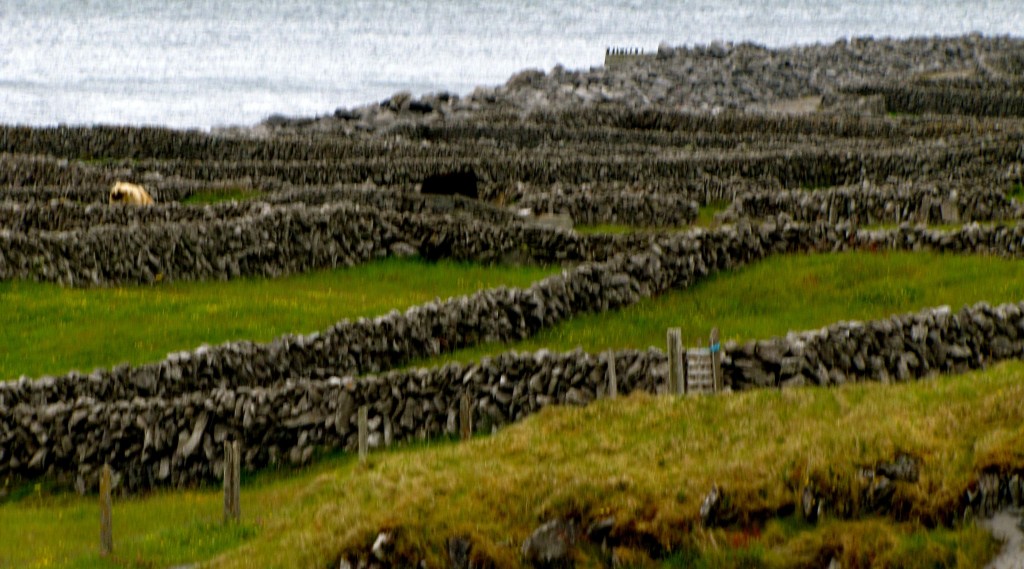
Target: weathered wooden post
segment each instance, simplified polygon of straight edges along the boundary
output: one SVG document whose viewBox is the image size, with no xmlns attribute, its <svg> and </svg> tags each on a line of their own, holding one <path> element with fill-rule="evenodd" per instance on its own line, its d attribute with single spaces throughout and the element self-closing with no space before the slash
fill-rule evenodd
<svg viewBox="0 0 1024 569">
<path fill-rule="evenodd" d="M 721 350 L 719 335 L 719 328 L 713 327 L 710 334 L 709 346 L 712 368 L 713 388 L 714 392 L 722 392 L 724 383 L 720 366 Z"/>
<path fill-rule="evenodd" d="M 225 440 L 224 445 L 224 520 L 225 524 L 232 522 L 239 522 L 241 517 L 240 496 L 240 468 L 241 464 L 240 445 L 239 441 L 231 442 Z"/>
<path fill-rule="evenodd" d="M 610 399 L 616 399 L 618 392 L 617 383 L 616 360 L 615 352 L 612 350 L 605 351 L 605 359 L 607 363 L 607 379 L 608 385 L 607 394 Z"/>
<path fill-rule="evenodd" d="M 681 328 L 670 328 L 667 333 L 669 365 L 669 378 L 670 388 L 675 394 L 680 395 L 685 393 L 686 389 L 685 380 L 683 376 L 682 353 Z"/>
<path fill-rule="evenodd" d="M 473 431 L 471 398 L 468 391 L 464 391 L 461 396 L 460 401 L 460 409 L 459 413 L 460 423 L 460 439 L 464 441 L 470 439 Z"/>
<path fill-rule="evenodd" d="M 364 405 L 359 408 L 358 415 L 358 448 L 360 464 L 365 465 L 367 461 L 368 443 L 368 407 Z"/>
<path fill-rule="evenodd" d="M 100 544 L 100 552 L 101 556 L 107 556 L 112 554 L 113 550 L 112 523 L 111 470 L 109 464 L 104 464 L 101 474 L 100 483 L 100 509 L 101 513 Z"/>
</svg>

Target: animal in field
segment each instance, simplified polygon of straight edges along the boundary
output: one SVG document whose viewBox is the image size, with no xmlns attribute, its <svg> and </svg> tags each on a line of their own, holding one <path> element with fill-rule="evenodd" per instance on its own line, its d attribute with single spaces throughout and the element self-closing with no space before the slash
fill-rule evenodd
<svg viewBox="0 0 1024 569">
<path fill-rule="evenodd" d="M 121 181 L 117 181 L 112 187 L 109 194 L 109 203 L 114 204 L 141 205 L 151 205 L 155 202 L 148 192 L 140 185 L 130 183 Z"/>
<path fill-rule="evenodd" d="M 472 169 L 431 175 L 423 180 L 421 187 L 421 194 L 452 195 L 460 195 L 474 199 L 479 199 L 477 183 L 477 177 L 474 171 Z"/>
</svg>

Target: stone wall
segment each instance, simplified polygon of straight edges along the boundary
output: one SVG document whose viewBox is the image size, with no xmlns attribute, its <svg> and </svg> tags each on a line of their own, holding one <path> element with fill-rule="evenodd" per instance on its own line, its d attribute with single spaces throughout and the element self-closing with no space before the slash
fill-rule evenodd
<svg viewBox="0 0 1024 569">
<path fill-rule="evenodd" d="M 0 475 L 19 478 L 47 474 L 83 489 L 95 487 L 100 466 L 109 461 L 125 489 L 133 490 L 161 485 L 187 486 L 219 476 L 222 466 L 222 441 L 226 438 L 241 440 L 247 470 L 280 463 L 302 464 L 309 461 L 316 449 L 357 449 L 356 412 L 361 405 L 369 405 L 370 445 L 374 448 L 402 441 L 456 434 L 459 402 L 463 393 L 471 394 L 475 430 L 488 432 L 552 404 L 586 404 L 603 394 L 607 362 L 582 352 L 555 354 L 540 352 L 536 354 L 506 354 L 474 364 L 452 364 L 436 369 L 393 372 L 380 376 L 333 378 L 323 381 L 303 379 L 286 380 L 266 387 L 225 386 L 164 397 L 140 397 L 104 400 L 83 396 L 33 407 L 26 404 L 4 406 L 0 428 Z M 653 369 L 662 358 L 655 352 L 621 352 L 616 355 L 619 391 L 655 390 Z"/>
<path fill-rule="evenodd" d="M 941 81 L 930 84 L 905 85 L 884 83 L 861 87 L 850 91 L 862 96 L 879 96 L 883 99 L 886 112 L 923 114 L 928 113 L 951 115 L 970 115 L 1000 117 L 1024 117 L 1024 85 L 1019 74 L 1015 81 Z"/>
<path fill-rule="evenodd" d="M 1024 304 L 1006 304 L 993 307 L 984 302 L 955 312 L 945 306 L 868 322 L 842 322 L 817 330 L 789 334 L 785 337 L 738 344 L 732 341 L 724 346 L 722 364 L 726 384 L 738 389 L 808 385 L 828 386 L 864 380 L 904 381 L 941 373 L 956 373 L 982 367 L 991 362 L 1024 356 Z"/>
<path fill-rule="evenodd" d="M 282 133 L 264 137 L 135 129 L 129 127 L 30 129 L 0 126 L 0 187 L 104 187 L 117 178 L 146 182 L 151 179 L 221 182 L 233 180 L 258 186 L 270 182 L 320 186 L 372 182 L 379 186 L 404 186 L 419 183 L 429 175 L 472 168 L 480 180 L 482 198 L 498 199 L 501 189 L 520 182 L 542 186 L 557 183 L 573 185 L 614 182 L 660 185 L 704 179 L 773 181 L 783 187 L 826 186 L 869 181 L 972 178 L 980 183 L 999 178 L 1011 164 L 1024 160 L 1018 126 L 952 118 L 945 120 L 905 118 L 898 121 L 847 116 L 755 117 L 741 115 L 693 116 L 664 109 L 643 110 L 601 106 L 570 111 L 541 111 L 524 117 L 486 110 L 473 122 L 409 127 L 387 134 L 345 137 L 326 128 L 314 133 Z"/>
<path fill-rule="evenodd" d="M 1020 218 L 1020 206 L 1012 202 L 1003 191 L 993 189 L 954 187 L 922 187 L 909 184 L 905 186 L 859 186 L 797 191 L 750 192 L 739 194 L 729 207 L 718 216 L 721 221 L 734 222 L 743 219 L 767 219 L 784 214 L 796 221 L 812 223 L 816 222 L 866 224 L 928 223 L 935 224 L 969 221 L 996 221 Z"/>
<path fill-rule="evenodd" d="M 261 197 L 259 201 L 228 201 L 206 205 L 183 205 L 172 201 L 156 203 L 148 207 L 130 207 L 108 204 L 104 201 L 89 203 L 64 200 L 48 200 L 0 201 L 0 228 L 17 232 L 82 230 L 104 225 L 129 227 L 166 223 L 208 223 L 246 217 L 265 215 L 274 210 L 292 209 L 297 211 L 323 209 L 316 207 L 289 207 L 334 205 L 339 203 L 367 206 L 376 210 L 414 214 L 463 216 L 494 224 L 510 224 L 521 220 L 514 212 L 487 203 L 458 196 L 423 195 L 412 191 L 371 187 L 294 188 L 278 185 L 272 188 L 264 187 L 251 190 Z M 196 188 L 187 188 L 181 193 L 196 193 Z M 153 191 L 158 195 L 167 195 L 166 189 Z"/>
<path fill-rule="evenodd" d="M 549 212 L 567 214 L 579 225 L 620 224 L 641 227 L 681 227 L 689 225 L 698 217 L 698 203 L 682 195 L 664 195 L 649 193 L 609 193 L 605 194 L 582 191 L 536 193 L 525 196 L 517 205 L 537 213 Z"/>
<path fill-rule="evenodd" d="M 429 437 L 452 436 L 457 432 L 460 398 L 469 394 L 476 431 L 488 432 L 553 404 L 584 405 L 607 394 L 608 357 L 614 357 L 619 394 L 637 390 L 666 393 L 668 360 L 660 350 L 609 352 L 599 356 L 582 352 L 521 354 L 512 352 L 470 363 L 353 378 L 349 376 L 315 380 L 297 377 L 261 386 L 236 385 L 226 381 L 214 387 L 156 396 L 140 394 L 106 399 L 85 395 L 56 397 L 46 402 L 8 404 L 5 391 L 0 396 L 0 476 L 18 479 L 47 475 L 84 491 L 96 486 L 100 465 L 110 463 L 123 490 L 130 491 L 161 485 L 185 486 L 219 477 L 222 467 L 221 442 L 228 438 L 242 441 L 244 468 L 253 469 L 276 464 L 304 464 L 323 449 L 357 449 L 356 412 L 361 405 L 369 406 L 370 448 Z M 867 323 L 843 322 L 822 329 L 741 345 L 726 343 L 722 363 L 726 386 L 734 390 L 814 384 L 833 385 L 862 380 L 905 381 L 941 372 L 961 371 L 1024 354 L 1024 304 L 977 305 L 954 312 L 945 306 Z"/>
<path fill-rule="evenodd" d="M 87 286 L 179 280 L 227 279 L 243 276 L 272 276 L 320 268 L 348 266 L 394 254 L 419 254 L 428 259 L 446 258 L 487 263 L 514 260 L 539 263 L 571 263 L 606 260 L 618 255 L 645 251 L 654 244 L 677 246 L 692 238 L 686 235 L 582 235 L 512 222 L 499 225 L 473 217 L 477 210 L 465 209 L 465 215 L 443 215 L 389 211 L 342 202 L 317 205 L 224 204 L 208 208 L 186 208 L 166 205 L 145 210 L 57 204 L 2 205 L 0 214 L 0 279 L 33 279 L 75 286 Z M 873 249 L 892 241 L 899 247 L 927 247 L 947 251 L 981 252 L 1017 256 L 1020 249 L 1021 226 L 968 226 L 958 231 L 944 232 L 906 226 L 883 233 L 867 233 L 854 239 L 832 235 L 829 247 L 846 247 L 854 243 Z M 816 235 L 845 228 L 842 222 L 834 228 L 795 223 L 768 223 L 759 229 L 771 242 L 785 235 L 780 225 L 795 235 L 808 235 L 808 242 L 788 238 L 786 246 L 799 250 L 820 248 Z M 885 211 L 887 202 L 846 199 L 840 193 L 805 211 L 850 216 L 850 203 L 867 203 L 872 210 Z M 975 216 L 1005 206 L 1005 198 L 993 193 L 989 202 L 979 192 L 956 202 Z M 722 229 L 708 235 L 728 236 L 726 248 L 736 229 Z M 925 195 L 918 203 L 935 209 L 935 198 Z M 33 228 L 66 226 L 74 229 L 37 231 Z M 494 211 L 487 214 L 497 217 L 505 213 Z"/>
</svg>

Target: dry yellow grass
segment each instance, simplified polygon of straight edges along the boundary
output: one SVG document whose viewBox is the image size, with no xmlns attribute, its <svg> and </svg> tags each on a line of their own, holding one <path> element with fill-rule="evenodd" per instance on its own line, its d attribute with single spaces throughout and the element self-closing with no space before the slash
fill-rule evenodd
<svg viewBox="0 0 1024 569">
<path fill-rule="evenodd" d="M 583 523 L 614 516 L 614 534 L 629 549 L 707 560 L 721 557 L 728 567 L 727 546 L 741 544 L 765 566 L 795 567 L 828 553 L 857 565 L 857 559 L 898 560 L 919 545 L 927 553 L 918 561 L 958 559 L 967 567 L 992 554 L 992 546 L 970 527 L 930 537 L 921 528 L 948 517 L 965 488 L 983 468 L 1024 469 L 1024 364 L 1014 363 L 956 378 L 941 378 L 903 386 L 863 385 L 826 390 L 814 388 L 683 399 L 638 395 L 618 401 L 603 401 L 586 408 L 552 408 L 495 436 L 462 443 L 431 444 L 374 455 L 367 469 L 346 460 L 298 485 L 290 485 L 291 505 L 268 521 L 259 538 L 217 560 L 216 567 L 243 567 L 254 558 L 274 567 L 330 566 L 342 555 L 367 553 L 381 530 L 395 533 L 400 560 L 426 559 L 428 566 L 445 566 L 445 539 L 468 535 L 478 551 L 499 566 L 519 567 L 518 547 L 534 528 L 553 517 L 572 517 Z M 834 497 L 828 508 L 848 509 L 857 469 L 892 460 L 897 452 L 909 453 L 922 461 L 919 483 L 899 483 L 892 502 L 906 507 L 903 524 L 874 518 L 851 522 L 832 518 L 817 528 L 807 527 L 788 535 L 764 522 L 778 512 L 791 512 L 805 484 L 816 483 L 822 495 Z M 698 514 L 700 502 L 714 483 L 723 488 L 738 523 L 725 529 L 701 529 Z M 587 550 L 579 553 L 583 564 L 601 563 L 601 553 Z M 736 536 L 761 535 L 749 543 Z"/>
</svg>

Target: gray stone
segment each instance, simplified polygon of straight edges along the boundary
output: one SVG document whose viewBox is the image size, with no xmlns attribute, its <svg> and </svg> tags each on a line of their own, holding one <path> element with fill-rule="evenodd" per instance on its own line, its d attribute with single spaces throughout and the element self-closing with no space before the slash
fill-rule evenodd
<svg viewBox="0 0 1024 569">
<path fill-rule="evenodd" d="M 522 554 L 527 563 L 534 567 L 543 568 L 573 567 L 573 557 L 577 543 L 577 530 L 574 522 L 557 519 L 548 522 L 539 527 L 527 538 L 522 547 Z"/>
<path fill-rule="evenodd" d="M 711 527 L 715 525 L 717 521 L 722 498 L 722 493 L 717 485 L 713 485 L 712 489 L 706 494 L 701 503 L 699 513 L 702 524 L 706 527 Z"/>
<path fill-rule="evenodd" d="M 446 545 L 449 562 L 451 569 L 470 569 L 470 559 L 473 543 L 468 537 L 452 537 L 447 540 Z"/>
<path fill-rule="evenodd" d="M 191 434 L 184 444 L 181 448 L 178 454 L 183 458 L 187 458 L 197 449 L 201 442 L 208 420 L 208 413 L 204 411 L 200 413 L 192 429 Z"/>
</svg>

